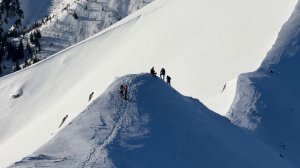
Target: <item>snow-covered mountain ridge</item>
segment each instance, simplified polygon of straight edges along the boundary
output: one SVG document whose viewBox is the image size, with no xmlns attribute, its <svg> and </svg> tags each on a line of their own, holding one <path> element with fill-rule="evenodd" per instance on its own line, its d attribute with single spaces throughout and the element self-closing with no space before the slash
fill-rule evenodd
<svg viewBox="0 0 300 168">
<path fill-rule="evenodd" d="M 0 151 L 8 151 L 0 154 L 0 167 L 5 167 L 29 155 L 53 138 L 63 127 L 75 118 L 91 104 L 88 100 L 90 94 L 94 92 L 93 99 L 98 97 L 117 76 L 134 73 L 147 71 L 154 65 L 157 71 L 163 66 L 172 78 L 171 85 L 184 94 L 199 98 L 206 105 L 211 109 L 216 104 L 222 106 L 222 112 L 226 112 L 231 102 L 231 97 L 225 94 L 234 95 L 236 87 L 223 84 L 233 79 L 242 72 L 249 71 L 256 68 L 276 37 L 278 31 L 293 9 L 295 0 L 262 1 L 258 0 L 248 1 L 238 1 L 232 0 L 228 1 L 194 0 L 157 0 L 142 9 L 125 18 L 96 35 L 59 53 L 48 59 L 31 67 L 0 79 Z M 213 105 L 206 103 L 223 89 L 222 98 L 215 101 Z M 63 118 L 69 115 L 62 127 L 58 128 Z M 229 105 L 224 105 L 225 101 L 229 101 Z M 274 157 L 279 156 L 276 151 Z"/>
<path fill-rule="evenodd" d="M 266 57 L 257 71 L 244 74 L 239 77 L 236 97 L 230 111 L 227 115 L 233 123 L 243 128 L 250 130 L 253 134 L 262 139 L 271 146 L 276 149 L 281 153 L 282 157 L 293 162 L 296 166 L 300 167 L 300 162 L 299 158 L 300 154 L 300 137 L 298 133 L 300 128 L 299 119 L 300 121 L 300 107 L 299 103 L 300 97 L 300 88 L 299 90 L 300 81 L 298 75 L 300 68 L 299 64 L 300 60 L 299 56 L 300 52 L 299 48 L 300 44 L 300 18 L 300 5 L 299 1 L 293 13 L 293 14 L 287 23 L 283 27 L 275 44 Z"/>
<path fill-rule="evenodd" d="M 197 100 L 183 96 L 160 79 L 149 74 L 142 74 L 138 75 L 130 75 L 119 78 L 110 85 L 108 89 L 67 126 L 50 141 L 33 154 L 16 163 L 10 167 L 54 167 L 58 168 L 69 167 L 99 167 L 103 168 L 116 167 L 146 168 L 155 167 L 175 168 L 190 167 L 229 167 L 260 168 L 266 167 L 280 168 L 284 167 L 288 168 L 293 166 L 285 160 L 281 158 L 278 153 L 243 131 L 231 124 L 226 118 L 213 113 Z M 128 85 L 129 91 L 128 101 L 119 95 L 120 84 Z"/>
</svg>

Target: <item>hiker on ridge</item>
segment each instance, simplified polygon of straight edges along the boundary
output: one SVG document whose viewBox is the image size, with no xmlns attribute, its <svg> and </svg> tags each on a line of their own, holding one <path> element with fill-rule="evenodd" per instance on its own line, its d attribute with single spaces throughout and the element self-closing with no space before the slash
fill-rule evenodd
<svg viewBox="0 0 300 168">
<path fill-rule="evenodd" d="M 124 91 L 124 86 L 125 85 L 121 84 L 119 90 L 120 96 L 123 97 Z"/>
<path fill-rule="evenodd" d="M 164 81 L 165 79 L 165 69 L 163 67 L 160 72 L 160 76 Z"/>
<path fill-rule="evenodd" d="M 128 100 L 128 85 L 125 85 L 124 90 L 124 99 L 127 100 Z"/>
<path fill-rule="evenodd" d="M 150 75 L 151 74 L 154 76 L 156 76 L 157 73 L 155 71 L 153 66 L 150 71 Z"/>
<path fill-rule="evenodd" d="M 167 84 L 172 85 L 170 84 L 171 80 L 171 77 L 169 76 L 167 76 Z"/>
</svg>

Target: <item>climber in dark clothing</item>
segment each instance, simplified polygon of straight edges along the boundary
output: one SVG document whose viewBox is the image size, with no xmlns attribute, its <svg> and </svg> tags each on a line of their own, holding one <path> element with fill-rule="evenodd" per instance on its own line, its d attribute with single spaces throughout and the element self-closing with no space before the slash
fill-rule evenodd
<svg viewBox="0 0 300 168">
<path fill-rule="evenodd" d="M 128 87 L 129 86 L 125 85 L 124 90 L 124 99 L 127 100 L 128 100 Z"/>
<path fill-rule="evenodd" d="M 155 71 L 153 66 L 150 71 L 150 73 L 154 76 L 156 76 L 157 73 Z"/>
<path fill-rule="evenodd" d="M 165 79 L 165 69 L 163 67 L 160 72 L 160 76 L 164 81 Z"/>
<path fill-rule="evenodd" d="M 89 101 L 92 99 L 94 92 L 92 92 L 89 96 Z"/>
<path fill-rule="evenodd" d="M 66 115 L 62 120 L 61 125 L 60 123 L 59 128 L 62 126 L 66 119 L 67 119 L 68 115 Z"/>
<path fill-rule="evenodd" d="M 171 80 L 171 77 L 169 76 L 167 76 L 167 84 L 172 85 L 170 84 Z"/>
<path fill-rule="evenodd" d="M 119 90 L 120 96 L 123 97 L 124 91 L 124 87 L 121 83 Z"/>
</svg>

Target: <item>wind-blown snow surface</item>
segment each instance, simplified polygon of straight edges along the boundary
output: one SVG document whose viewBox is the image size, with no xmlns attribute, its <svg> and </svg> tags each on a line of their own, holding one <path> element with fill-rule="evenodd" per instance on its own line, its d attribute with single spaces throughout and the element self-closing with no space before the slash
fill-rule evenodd
<svg viewBox="0 0 300 168">
<path fill-rule="evenodd" d="M 300 167 L 300 162 L 299 158 L 300 154 L 300 138 L 299 134 L 300 126 L 300 106 L 299 102 L 300 98 L 300 81 L 299 77 L 300 68 L 299 64 L 300 60 L 299 56 L 300 52 L 300 4 L 299 2 L 292 16 L 284 26 L 278 37 L 277 41 L 260 67 L 256 72 L 244 74 L 239 77 L 238 84 L 237 94 L 228 116 L 232 122 L 239 126 L 252 131 L 253 133 L 279 151 L 284 158 L 293 162 L 296 166 Z"/>
<path fill-rule="evenodd" d="M 230 123 L 227 119 L 210 111 L 196 99 L 182 96 L 159 78 L 155 78 L 149 74 L 129 75 L 118 79 L 97 99 L 84 111 L 50 141 L 33 154 L 10 167 L 99 167 L 103 168 L 116 167 L 146 168 L 155 167 L 190 167 L 229 167 L 258 168 L 262 167 L 283 168 L 293 167 L 284 159 L 280 158 L 279 154 L 259 141 Z M 129 84 L 129 100 L 125 101 L 119 94 L 119 84 Z"/>
<path fill-rule="evenodd" d="M 90 92 L 95 92 L 94 97 L 98 97 L 116 77 L 126 74 L 146 71 L 153 66 L 157 68 L 164 67 L 172 78 L 172 85 L 183 93 L 199 98 L 205 102 L 222 90 L 225 82 L 235 78 L 239 73 L 253 69 L 262 57 L 273 40 L 282 24 L 290 14 L 295 1 L 279 0 L 275 2 L 270 0 L 237 1 L 233 0 L 224 2 L 208 0 L 157 0 L 144 8 L 84 42 L 68 49 L 46 60 L 27 69 L 0 79 L 0 151 L 7 151 L 0 153 L 0 167 L 4 167 L 30 154 L 48 141 L 62 128 L 73 119 L 89 105 L 88 99 Z M 65 115 L 69 115 L 62 127 L 57 129 Z M 216 103 L 223 103 L 221 98 Z"/>
</svg>

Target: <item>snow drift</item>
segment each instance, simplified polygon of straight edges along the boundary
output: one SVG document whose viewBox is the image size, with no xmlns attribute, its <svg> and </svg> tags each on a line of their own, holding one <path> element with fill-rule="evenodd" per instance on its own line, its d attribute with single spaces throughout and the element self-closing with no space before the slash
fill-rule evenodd
<svg viewBox="0 0 300 168">
<path fill-rule="evenodd" d="M 300 69 L 299 63 L 300 61 L 300 39 L 300 4 L 299 2 L 293 14 L 287 23 L 283 27 L 275 44 L 258 70 L 252 73 L 243 74 L 239 77 L 237 93 L 229 114 L 226 115 L 237 125 L 252 131 L 256 136 L 262 139 L 275 149 L 280 152 L 282 157 L 293 162 L 299 167 L 300 163 L 299 157 L 300 155 L 300 137 L 298 133 L 300 128 L 300 113 L 299 115 L 300 107 L 299 101 L 300 99 L 300 80 L 298 76 Z"/>
<path fill-rule="evenodd" d="M 287 161 L 281 158 L 277 152 L 272 150 L 259 141 L 230 123 L 227 119 L 212 112 L 197 100 L 189 97 L 184 97 L 159 78 L 155 78 L 148 74 L 130 75 L 118 79 L 109 86 L 107 90 L 49 142 L 33 154 L 16 163 L 12 167 L 102 167 L 129 167 L 133 168 L 168 167 L 196 167 L 231 167 L 258 168 L 263 167 L 284 168 L 293 167 Z M 129 84 L 129 97 L 128 102 L 119 96 L 119 88 L 120 84 Z"/>
</svg>

